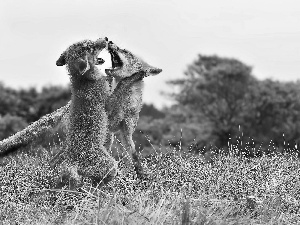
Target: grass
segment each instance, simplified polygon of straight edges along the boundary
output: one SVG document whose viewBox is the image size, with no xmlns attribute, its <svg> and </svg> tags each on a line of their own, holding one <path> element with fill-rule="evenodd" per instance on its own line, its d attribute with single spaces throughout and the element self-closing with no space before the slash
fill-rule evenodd
<svg viewBox="0 0 300 225">
<path fill-rule="evenodd" d="M 184 224 L 202 225 L 233 224 L 297 224 L 300 219 L 300 163 L 297 158 L 286 155 L 248 159 L 232 155 L 224 156 L 220 155 L 215 158 L 213 164 L 205 164 L 202 158 L 191 154 L 172 151 L 166 154 L 156 153 L 142 160 L 143 166 L 149 175 L 149 181 L 144 183 L 134 179 L 128 174 L 118 177 L 100 190 L 91 188 L 87 183 L 83 192 L 72 192 L 65 190 L 54 190 L 53 186 L 58 173 L 49 166 L 49 153 L 45 152 L 39 157 L 35 157 L 23 154 L 8 161 L 6 165 L 0 166 L 0 218 L 1 224 L 136 224 Z"/>
</svg>

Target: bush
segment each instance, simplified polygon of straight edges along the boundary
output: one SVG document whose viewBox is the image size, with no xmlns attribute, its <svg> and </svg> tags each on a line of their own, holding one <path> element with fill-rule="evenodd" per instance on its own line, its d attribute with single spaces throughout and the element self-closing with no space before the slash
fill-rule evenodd
<svg viewBox="0 0 300 225">
<path fill-rule="evenodd" d="M 13 116 L 9 114 L 6 114 L 6 115 L 2 117 L 0 115 L 0 140 L 4 139 L 28 126 L 28 123 L 22 118 L 17 116 Z"/>
</svg>

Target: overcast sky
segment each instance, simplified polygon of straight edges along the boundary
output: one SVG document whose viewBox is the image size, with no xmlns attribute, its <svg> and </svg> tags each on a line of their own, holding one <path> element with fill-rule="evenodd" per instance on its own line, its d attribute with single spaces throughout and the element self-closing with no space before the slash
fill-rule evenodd
<svg viewBox="0 0 300 225">
<path fill-rule="evenodd" d="M 187 65 L 192 63 L 196 59 L 198 54 L 217 55 L 225 57 L 234 57 L 253 67 L 253 74 L 262 79 L 271 78 L 284 81 L 297 80 L 300 76 L 300 0 L 204 0 L 111 0 L 107 1 L 91 0 L 53 0 L 49 1 L 37 0 L 2 0 L 0 4 L 0 50 L 0 80 L 7 86 L 18 88 L 31 86 L 40 87 L 48 85 L 67 85 L 69 81 L 65 68 L 55 66 L 55 62 L 63 51 L 72 43 L 85 39 L 95 39 L 106 36 L 121 47 L 126 48 L 140 56 L 151 65 L 162 68 L 163 72 L 155 77 L 145 78 L 145 85 L 144 102 L 153 103 L 159 107 L 170 104 L 168 100 L 160 95 L 160 91 L 171 90 L 164 81 L 182 77 Z M 103 67 L 109 67 L 110 62 L 108 52 L 103 52 L 102 56 L 107 62 Z"/>
</svg>

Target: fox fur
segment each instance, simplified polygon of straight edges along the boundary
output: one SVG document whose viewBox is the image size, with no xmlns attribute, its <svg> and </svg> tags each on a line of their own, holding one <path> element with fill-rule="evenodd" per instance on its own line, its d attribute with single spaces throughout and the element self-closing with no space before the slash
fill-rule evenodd
<svg viewBox="0 0 300 225">
<path fill-rule="evenodd" d="M 143 80 L 144 77 L 151 76 L 159 74 L 162 70 L 151 66 L 146 63 L 126 49 L 119 48 L 116 44 L 109 42 L 108 45 L 108 50 L 112 57 L 112 67 L 114 68 L 104 70 L 107 75 L 115 78 L 118 83 L 112 94 L 109 97 L 106 104 L 106 108 L 108 115 L 109 125 L 106 144 L 106 148 L 110 150 L 113 141 L 114 133 L 120 132 L 121 142 L 128 153 L 129 154 L 124 158 L 128 168 L 133 161 L 135 171 L 139 177 L 143 176 L 143 171 L 138 159 L 132 137 L 138 122 L 139 116 L 142 106 L 142 98 L 144 81 Z"/>
<path fill-rule="evenodd" d="M 106 182 L 112 179 L 116 174 L 115 162 L 105 149 L 104 145 L 106 138 L 108 121 L 105 109 L 105 102 L 108 96 L 108 89 L 106 79 L 100 72 L 96 66 L 98 63 L 98 55 L 107 45 L 106 40 L 102 39 L 95 41 L 86 40 L 76 43 L 70 46 L 59 58 L 56 63 L 57 67 L 66 65 L 70 76 L 72 97 L 71 100 L 69 118 L 70 123 L 67 135 L 67 148 L 65 151 L 65 160 L 62 164 L 62 177 L 60 186 L 62 186 L 71 179 L 70 184 L 73 188 L 78 186 L 81 182 L 81 177 L 89 178 L 94 185 L 106 178 Z"/>
</svg>

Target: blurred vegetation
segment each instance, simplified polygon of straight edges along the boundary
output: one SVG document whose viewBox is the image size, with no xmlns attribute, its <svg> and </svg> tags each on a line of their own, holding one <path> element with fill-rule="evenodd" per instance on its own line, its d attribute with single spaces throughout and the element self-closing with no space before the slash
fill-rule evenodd
<svg viewBox="0 0 300 225">
<path fill-rule="evenodd" d="M 260 80 L 253 75 L 251 67 L 236 59 L 199 55 L 197 59 L 187 67 L 183 78 L 168 81 L 168 85 L 176 87 L 176 92 L 163 94 L 175 101 L 175 105 L 158 110 L 154 105 L 144 104 L 140 115 L 140 119 L 134 137 L 137 149 L 147 154 L 152 152 L 154 148 L 163 150 L 167 147 L 193 151 L 191 152 L 205 154 L 215 151 L 227 151 L 234 146 L 237 153 L 252 157 L 260 156 L 264 153 L 298 151 L 299 147 L 300 129 L 300 82 L 281 82 L 268 79 Z M 32 122 L 66 104 L 70 97 L 70 88 L 58 86 L 45 87 L 40 91 L 34 88 L 17 90 L 7 87 L 0 83 L 0 139 L 5 138 L 23 128 Z M 56 143 L 65 136 L 58 127 L 52 133 L 60 132 L 54 141 Z M 51 140 L 45 137 L 45 143 Z M 120 146 L 116 140 L 115 147 Z"/>
<path fill-rule="evenodd" d="M 21 130 L 44 115 L 50 113 L 59 108 L 65 105 L 70 100 L 71 94 L 69 87 L 55 86 L 50 86 L 42 88 L 40 91 L 33 87 L 26 89 L 22 89 L 16 90 L 6 86 L 2 83 L 0 83 L 0 140 L 4 139 L 17 132 Z M 49 143 L 58 143 L 61 135 L 62 139 L 65 135 L 59 125 L 54 131 L 49 134 L 43 134 L 41 140 L 36 141 L 38 145 L 42 144 L 44 147 L 49 145 Z M 56 134 L 59 133 L 59 136 Z"/>
<path fill-rule="evenodd" d="M 179 117 L 173 115 L 173 122 L 177 121 L 181 124 L 184 119 L 189 124 L 191 123 L 200 126 L 202 131 L 194 137 L 196 141 L 192 148 L 196 151 L 201 151 L 205 147 L 214 148 L 215 146 L 219 149 L 228 150 L 232 143 L 239 145 L 239 153 L 243 153 L 250 156 L 261 155 L 263 153 L 280 152 L 292 150 L 297 150 L 299 141 L 300 86 L 300 82 L 282 82 L 270 80 L 258 80 L 252 73 L 251 67 L 235 59 L 199 55 L 197 60 L 187 68 L 184 78 L 170 81 L 167 83 L 177 87 L 180 91 L 168 95 L 177 101 L 176 106 L 183 109 L 178 111 Z M 206 133 L 203 137 L 201 133 Z"/>
</svg>

